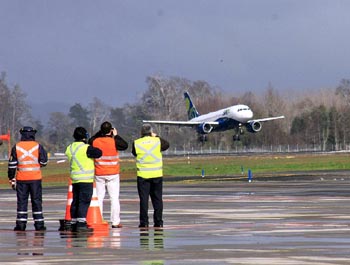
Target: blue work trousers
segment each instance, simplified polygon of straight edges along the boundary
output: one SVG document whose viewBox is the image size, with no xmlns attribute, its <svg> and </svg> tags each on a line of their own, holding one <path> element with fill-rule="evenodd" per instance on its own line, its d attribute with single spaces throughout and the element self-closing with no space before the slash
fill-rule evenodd
<svg viewBox="0 0 350 265">
<path fill-rule="evenodd" d="M 70 211 L 72 220 L 80 222 L 86 222 L 86 218 L 89 206 L 92 198 L 93 192 L 93 183 L 74 183 L 73 185 L 72 183 L 73 191 L 73 199 L 71 205 L 71 209 Z"/>
<path fill-rule="evenodd" d="M 28 200 L 30 195 L 32 207 L 32 212 L 33 218 L 35 223 L 39 222 L 43 222 L 44 220 L 42 209 L 42 180 L 30 180 L 28 181 L 17 181 L 16 187 L 17 197 L 17 216 L 16 223 L 21 223 L 26 224 L 28 217 Z"/>
<path fill-rule="evenodd" d="M 137 185 L 140 202 L 140 209 L 139 218 L 140 224 L 139 222 L 140 227 L 146 227 L 149 225 L 148 216 L 148 210 L 149 196 L 151 200 L 154 211 L 153 218 L 155 228 L 156 227 L 163 227 L 163 221 L 162 217 L 163 213 L 163 201 L 162 197 L 163 189 L 163 177 L 151 178 L 148 179 L 140 177 L 137 177 Z"/>
</svg>

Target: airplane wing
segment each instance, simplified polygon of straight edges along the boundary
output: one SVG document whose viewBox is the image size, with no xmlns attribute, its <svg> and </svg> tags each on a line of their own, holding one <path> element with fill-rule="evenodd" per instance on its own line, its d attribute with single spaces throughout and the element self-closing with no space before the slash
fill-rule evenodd
<svg viewBox="0 0 350 265">
<path fill-rule="evenodd" d="M 170 125 L 187 126 L 194 126 L 204 124 L 202 123 L 213 125 L 211 126 L 215 126 L 219 125 L 219 122 L 212 121 L 208 122 L 198 121 L 171 121 L 153 120 L 143 120 L 143 123 L 148 123 L 161 124 Z"/>
<path fill-rule="evenodd" d="M 255 122 L 263 122 L 272 120 L 281 119 L 285 118 L 285 116 L 278 116 L 276 117 L 272 117 L 259 119 L 249 120 L 248 123 Z"/>
</svg>

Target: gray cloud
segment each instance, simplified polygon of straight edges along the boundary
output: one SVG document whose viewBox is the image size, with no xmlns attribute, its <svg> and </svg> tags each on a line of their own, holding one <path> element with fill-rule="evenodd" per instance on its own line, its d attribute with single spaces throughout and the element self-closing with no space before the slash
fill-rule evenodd
<svg viewBox="0 0 350 265">
<path fill-rule="evenodd" d="M 60 101 L 71 104 L 76 102 L 87 103 L 95 96 L 113 106 L 135 101 L 135 96 L 146 89 L 145 77 L 161 72 L 166 75 L 180 76 L 193 80 L 204 80 L 227 91 L 238 93 L 247 90 L 258 91 L 265 88 L 270 81 L 276 89 L 307 89 L 336 86 L 341 78 L 349 78 L 350 61 L 347 50 L 350 45 L 348 34 L 350 20 L 347 13 L 350 7 L 350 1 L 330 0 L 310 0 L 306 1 L 288 0 L 223 0 L 217 1 L 205 0 L 162 0 L 140 1 L 120 0 L 88 1 L 1 0 L 0 21 L 0 71 L 7 71 L 9 83 L 18 83 L 28 95 L 28 99 L 35 102 Z"/>
</svg>

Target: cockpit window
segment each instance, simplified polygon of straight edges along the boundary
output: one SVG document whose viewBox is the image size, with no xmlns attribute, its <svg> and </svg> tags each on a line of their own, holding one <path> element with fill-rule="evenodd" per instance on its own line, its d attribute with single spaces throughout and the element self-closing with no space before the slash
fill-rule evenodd
<svg viewBox="0 0 350 265">
<path fill-rule="evenodd" d="M 241 108 L 236 111 L 239 112 L 245 110 L 250 110 L 250 108 Z"/>
</svg>

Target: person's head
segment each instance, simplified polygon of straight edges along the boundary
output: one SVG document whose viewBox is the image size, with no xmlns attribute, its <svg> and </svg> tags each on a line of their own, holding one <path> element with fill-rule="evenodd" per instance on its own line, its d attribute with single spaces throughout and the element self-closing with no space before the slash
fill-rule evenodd
<svg viewBox="0 0 350 265">
<path fill-rule="evenodd" d="M 35 140 L 35 135 L 37 131 L 38 130 L 33 129 L 33 127 L 29 126 L 25 126 L 21 128 L 19 132 L 20 132 L 21 136 L 21 140 Z"/>
<path fill-rule="evenodd" d="M 142 137 L 145 136 L 151 136 L 153 132 L 153 129 L 151 125 L 147 123 L 146 123 L 142 125 L 141 131 L 141 135 Z"/>
<path fill-rule="evenodd" d="M 113 128 L 111 123 L 107 121 L 106 121 L 102 123 L 100 127 L 100 129 L 102 133 L 102 134 L 106 135 L 112 132 Z"/>
<path fill-rule="evenodd" d="M 87 140 L 89 137 L 87 130 L 83 127 L 76 127 L 74 131 L 73 136 L 76 141 L 80 141 L 87 142 Z"/>
</svg>

